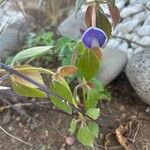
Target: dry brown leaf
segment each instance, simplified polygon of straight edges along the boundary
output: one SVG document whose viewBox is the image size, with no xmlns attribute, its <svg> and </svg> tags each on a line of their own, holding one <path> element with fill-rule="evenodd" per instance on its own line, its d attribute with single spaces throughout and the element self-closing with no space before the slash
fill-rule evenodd
<svg viewBox="0 0 150 150">
<path fill-rule="evenodd" d="M 76 66 L 72 65 L 67 65 L 69 66 L 60 67 L 57 72 L 56 74 L 62 77 L 65 77 L 70 76 L 76 73 L 78 69 Z"/>
<path fill-rule="evenodd" d="M 37 82 L 42 85 L 44 85 L 44 82 L 40 73 L 38 72 L 40 71 L 34 70 L 26 70 L 22 71 L 18 71 L 21 73 L 33 80 Z M 35 88 L 37 87 L 33 84 L 14 74 L 12 75 L 11 76 L 12 81 L 16 82 L 25 86 L 33 88 Z M 21 68 L 30 67 L 32 66 L 26 65 L 21 65 L 14 68 Z"/>
</svg>

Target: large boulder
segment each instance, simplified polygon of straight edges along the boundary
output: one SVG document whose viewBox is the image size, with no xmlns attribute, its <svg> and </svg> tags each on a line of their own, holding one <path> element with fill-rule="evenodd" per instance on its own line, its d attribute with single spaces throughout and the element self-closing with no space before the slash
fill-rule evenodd
<svg viewBox="0 0 150 150">
<path fill-rule="evenodd" d="M 68 36 L 76 40 L 80 39 L 82 34 L 82 30 L 86 29 L 85 28 L 84 21 L 85 10 L 80 10 L 75 16 L 75 12 L 74 12 L 66 19 L 58 26 L 58 33 L 64 36 Z"/>
<path fill-rule="evenodd" d="M 125 53 L 117 49 L 115 49 L 107 47 L 102 50 L 103 58 L 101 67 L 99 72 L 97 76 L 98 79 L 101 80 L 102 84 L 105 86 L 107 85 L 112 81 L 121 73 L 125 66 L 127 62 L 127 57 Z"/>
<path fill-rule="evenodd" d="M 126 68 L 126 74 L 132 86 L 141 99 L 146 102 L 146 103 L 150 105 L 150 49 L 149 51 L 146 51 L 142 54 L 137 54 L 132 57 L 129 61 Z"/>
</svg>

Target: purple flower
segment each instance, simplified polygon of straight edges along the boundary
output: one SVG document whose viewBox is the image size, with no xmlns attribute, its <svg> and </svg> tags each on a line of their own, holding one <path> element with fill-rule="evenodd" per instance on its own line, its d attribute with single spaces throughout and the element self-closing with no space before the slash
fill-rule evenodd
<svg viewBox="0 0 150 150">
<path fill-rule="evenodd" d="M 91 27 L 87 29 L 84 33 L 82 37 L 82 41 L 84 45 L 88 48 L 94 48 L 101 47 L 105 46 L 105 45 L 107 41 L 107 37 L 104 31 L 98 28 L 94 27 Z"/>
</svg>

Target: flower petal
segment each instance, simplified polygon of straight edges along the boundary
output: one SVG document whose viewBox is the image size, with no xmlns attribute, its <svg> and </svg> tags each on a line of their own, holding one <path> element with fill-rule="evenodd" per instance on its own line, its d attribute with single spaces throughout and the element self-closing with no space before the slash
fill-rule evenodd
<svg viewBox="0 0 150 150">
<path fill-rule="evenodd" d="M 107 37 L 103 30 L 100 29 L 95 27 L 91 27 L 87 29 L 84 33 L 82 37 L 82 41 L 84 45 L 88 48 L 91 48 L 102 47 L 106 44 L 107 40 Z"/>
</svg>

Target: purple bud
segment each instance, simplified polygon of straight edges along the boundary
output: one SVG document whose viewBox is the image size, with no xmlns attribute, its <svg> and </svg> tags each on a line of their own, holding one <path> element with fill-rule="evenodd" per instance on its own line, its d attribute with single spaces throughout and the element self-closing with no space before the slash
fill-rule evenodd
<svg viewBox="0 0 150 150">
<path fill-rule="evenodd" d="M 107 41 L 108 40 L 106 35 L 104 31 L 98 28 L 94 27 L 91 27 L 87 29 L 84 33 L 82 37 L 82 41 L 84 45 L 88 48 L 91 48 L 104 47 Z"/>
</svg>

